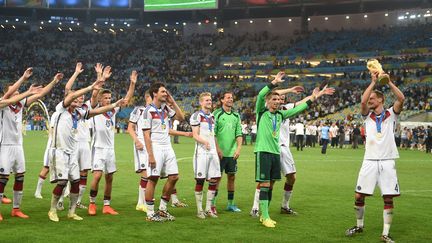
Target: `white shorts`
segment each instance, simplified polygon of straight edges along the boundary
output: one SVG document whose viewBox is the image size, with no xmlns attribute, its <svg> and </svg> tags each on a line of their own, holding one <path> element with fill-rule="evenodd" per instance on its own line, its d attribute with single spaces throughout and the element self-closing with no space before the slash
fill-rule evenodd
<svg viewBox="0 0 432 243">
<path fill-rule="evenodd" d="M 148 163 L 148 155 L 146 150 L 145 149 L 141 150 L 136 149 L 135 144 L 133 147 L 134 154 L 134 158 L 135 172 L 138 173 L 145 171 Z"/>
<path fill-rule="evenodd" d="M 147 164 L 147 170 L 148 176 L 159 177 L 164 178 L 170 175 L 177 175 L 178 173 L 178 167 L 177 163 L 176 156 L 172 147 L 170 146 L 153 145 L 154 156 L 156 164 L 155 168 L 151 169 L 149 164 Z"/>
<path fill-rule="evenodd" d="M 52 149 L 48 147 L 45 150 L 44 154 L 43 165 L 45 167 L 49 167 L 50 159 L 49 161 L 49 156 L 50 152 Z"/>
<path fill-rule="evenodd" d="M 59 180 L 64 180 L 75 181 L 80 179 L 79 167 L 77 161 L 72 157 L 75 155 L 66 153 L 62 150 L 56 149 L 50 149 L 49 154 L 49 161 L 50 161 L 49 165 L 50 169 L 50 180 L 53 184 Z"/>
<path fill-rule="evenodd" d="M 116 172 L 116 166 L 115 153 L 114 149 L 110 148 L 98 148 L 94 147 L 92 153 L 92 171 L 101 171 L 106 174 L 110 174 Z"/>
<path fill-rule="evenodd" d="M 11 173 L 25 173 L 26 169 L 25 168 L 25 160 L 23 148 L 21 145 L 2 145 L 0 149 L 0 175 L 8 175 Z"/>
<path fill-rule="evenodd" d="M 77 145 L 77 149 L 75 154 L 74 152 L 75 158 L 75 159 L 78 163 L 80 170 L 80 171 L 89 170 L 92 168 L 92 164 L 91 151 L 90 146 L 88 142 L 78 142 Z"/>
<path fill-rule="evenodd" d="M 356 188 L 356 192 L 368 195 L 373 195 L 376 184 L 381 189 L 381 195 L 393 195 L 397 196 L 400 195 L 400 189 L 397 176 L 395 164 L 395 160 L 364 160 L 358 176 L 357 184 Z"/>
<path fill-rule="evenodd" d="M 199 150 L 195 152 L 194 157 L 193 165 L 194 173 L 194 177 L 198 179 L 203 179 L 220 178 L 221 176 L 220 165 L 220 161 L 218 155 L 216 151 L 212 152 L 206 151 L 199 151 L 202 149 L 197 149 Z"/>
<path fill-rule="evenodd" d="M 288 146 L 280 146 L 280 151 L 281 151 L 280 155 L 280 159 L 281 169 L 283 175 L 293 174 L 296 173 L 296 169 L 294 160 L 291 152 Z"/>
</svg>

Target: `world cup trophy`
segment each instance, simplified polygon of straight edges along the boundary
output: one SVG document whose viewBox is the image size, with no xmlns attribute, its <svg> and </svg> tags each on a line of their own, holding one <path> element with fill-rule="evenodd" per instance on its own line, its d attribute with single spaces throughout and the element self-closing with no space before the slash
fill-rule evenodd
<svg viewBox="0 0 432 243">
<path fill-rule="evenodd" d="M 378 82 L 380 85 L 384 85 L 389 83 L 390 79 L 389 75 L 383 71 L 382 66 L 379 62 L 379 61 L 375 59 L 372 59 L 367 62 L 367 67 L 370 72 L 378 72 Z"/>
</svg>

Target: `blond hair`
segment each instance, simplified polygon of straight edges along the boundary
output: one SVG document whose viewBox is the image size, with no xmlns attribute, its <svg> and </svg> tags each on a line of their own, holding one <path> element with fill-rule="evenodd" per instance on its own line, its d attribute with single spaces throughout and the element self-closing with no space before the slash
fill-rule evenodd
<svg viewBox="0 0 432 243">
<path fill-rule="evenodd" d="M 211 93 L 209 92 L 204 92 L 199 95 L 199 100 L 202 101 L 204 97 L 210 96 L 211 98 Z"/>
</svg>

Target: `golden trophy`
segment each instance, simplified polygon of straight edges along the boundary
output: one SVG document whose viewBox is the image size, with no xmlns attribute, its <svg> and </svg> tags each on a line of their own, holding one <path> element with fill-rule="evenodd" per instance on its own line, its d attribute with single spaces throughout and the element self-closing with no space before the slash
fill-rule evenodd
<svg viewBox="0 0 432 243">
<path fill-rule="evenodd" d="M 367 63 L 367 67 L 370 72 L 378 72 L 378 82 L 380 85 L 384 85 L 389 83 L 390 79 L 389 75 L 383 71 L 382 66 L 377 59 L 370 59 Z"/>
</svg>

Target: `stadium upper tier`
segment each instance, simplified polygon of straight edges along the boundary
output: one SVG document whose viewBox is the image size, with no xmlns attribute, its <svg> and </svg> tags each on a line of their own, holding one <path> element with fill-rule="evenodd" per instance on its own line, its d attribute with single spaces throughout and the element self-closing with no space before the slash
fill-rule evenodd
<svg viewBox="0 0 432 243">
<path fill-rule="evenodd" d="M 126 93 L 131 70 L 136 70 L 140 73 L 136 91 L 136 103 L 143 103 L 142 95 L 152 82 L 159 81 L 165 82 L 187 112 L 191 112 L 198 107 L 196 95 L 204 91 L 209 91 L 216 96 L 227 89 L 233 91 L 237 97 L 236 105 L 245 119 L 253 119 L 254 98 L 261 87 L 270 79 L 270 75 L 281 69 L 292 75 L 287 76 L 288 85 L 300 84 L 310 91 L 324 81 L 330 81 L 330 85 L 337 88 L 336 96 L 322 100 L 308 114 L 311 118 L 324 116 L 359 103 L 361 91 L 369 82 L 369 76 L 365 66 L 365 59 L 377 56 L 395 81 L 401 84 L 417 82 L 430 83 L 432 62 L 432 24 L 406 27 L 382 28 L 377 30 L 361 31 L 313 32 L 294 40 L 285 37 L 269 36 L 267 32 L 256 35 L 235 36 L 224 34 L 183 36 L 170 33 L 146 33 L 141 31 L 109 33 L 93 33 L 52 30 L 32 31 L 0 29 L 0 80 L 10 82 L 18 79 L 26 67 L 34 67 L 32 82 L 47 83 L 57 71 L 65 72 L 66 77 L 71 76 L 77 61 L 84 62 L 85 72 L 78 77 L 77 86 L 81 87 L 95 80 L 94 64 L 100 62 L 113 67 L 113 75 L 107 86 L 114 91 L 114 100 Z M 59 86 L 45 101 L 51 111 L 62 98 L 63 91 Z M 408 108 L 425 109 L 430 102 L 430 95 L 426 94 L 411 102 Z M 292 99 L 301 99 L 300 95 Z M 247 53 L 248 56 L 238 56 Z M 225 64 L 231 61 L 231 66 Z"/>
</svg>

